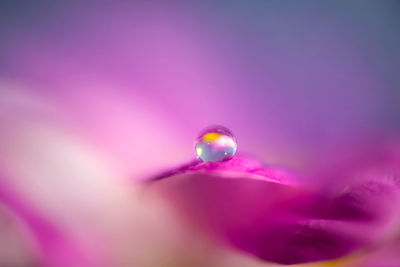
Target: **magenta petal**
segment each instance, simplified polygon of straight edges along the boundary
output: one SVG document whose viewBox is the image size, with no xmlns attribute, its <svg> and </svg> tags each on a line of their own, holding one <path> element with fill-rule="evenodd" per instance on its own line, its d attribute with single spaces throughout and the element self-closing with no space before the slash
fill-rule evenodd
<svg viewBox="0 0 400 267">
<path fill-rule="evenodd" d="M 197 165 L 171 172 L 170 178 L 158 183 L 159 188 L 168 194 L 170 200 L 194 222 L 207 230 L 215 236 L 236 247 L 265 260 L 286 264 L 292 264 L 333 259 L 347 254 L 364 247 L 379 239 L 392 228 L 395 219 L 395 210 L 399 203 L 399 190 L 394 180 L 376 178 L 361 180 L 329 195 L 323 191 L 313 190 L 291 183 L 282 183 L 282 181 L 296 181 L 295 177 L 275 169 L 264 169 L 260 166 L 247 169 L 248 163 L 246 159 L 236 158 L 234 162 L 224 162 L 201 166 Z M 261 174 L 256 180 L 255 173 Z M 279 173 L 278 178 L 273 175 Z"/>
<path fill-rule="evenodd" d="M 229 160 L 217 162 L 206 162 L 196 159 L 186 164 L 174 169 L 166 171 L 149 180 L 154 181 L 171 177 L 175 175 L 186 173 L 202 173 L 211 171 L 214 172 L 219 172 L 222 176 L 226 176 L 231 178 L 243 174 L 254 179 L 258 179 L 286 184 L 292 184 L 297 182 L 293 174 L 289 175 L 289 171 L 276 168 L 266 168 L 258 161 L 253 159 L 242 157 L 235 157 Z"/>
</svg>

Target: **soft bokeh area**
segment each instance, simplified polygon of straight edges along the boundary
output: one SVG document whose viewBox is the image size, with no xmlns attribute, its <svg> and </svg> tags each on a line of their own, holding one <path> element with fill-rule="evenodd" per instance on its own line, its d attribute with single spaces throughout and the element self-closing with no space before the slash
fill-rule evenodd
<svg viewBox="0 0 400 267">
<path fill-rule="evenodd" d="M 366 166 L 390 167 L 390 173 L 400 165 L 400 104 L 400 3 L 396 1 L 193 1 L 110 1 L 106 3 L 77 1 L 6 1 L 0 1 L 0 266 L 50 266 L 221 267 L 260 267 L 277 265 L 218 241 L 187 217 L 187 212 L 142 182 L 164 171 L 191 161 L 195 157 L 194 140 L 200 131 L 208 125 L 221 124 L 232 130 L 238 141 L 238 154 L 299 173 L 300 184 L 317 184 L 326 192 L 349 182 L 352 178 L 341 174 L 350 169 L 356 174 Z M 399 266 L 400 261 L 393 251 L 399 246 L 397 220 L 395 213 L 388 224 L 391 230 L 376 244 L 369 246 L 371 261 L 362 250 L 327 264 L 349 265 L 354 256 L 364 266 L 383 257 L 389 259 L 386 266 Z"/>
</svg>

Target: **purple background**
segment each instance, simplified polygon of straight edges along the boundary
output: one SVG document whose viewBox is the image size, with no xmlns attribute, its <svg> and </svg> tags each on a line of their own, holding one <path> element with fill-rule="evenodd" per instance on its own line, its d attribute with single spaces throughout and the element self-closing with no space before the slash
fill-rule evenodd
<svg viewBox="0 0 400 267">
<path fill-rule="evenodd" d="M 108 266 L 95 263 L 111 262 L 109 266 L 120 266 L 119 259 L 134 258 L 137 266 L 158 266 L 136 262 L 149 251 L 151 260 L 157 252 L 167 253 L 171 242 L 179 242 L 178 259 L 186 253 L 186 241 L 198 242 L 192 233 L 182 233 L 178 224 L 157 200 L 138 200 L 131 179 L 143 179 L 162 170 L 190 160 L 195 156 L 193 146 L 194 139 L 203 128 L 211 124 L 221 124 L 231 129 L 237 137 L 239 154 L 252 154 L 264 161 L 304 170 L 327 159 L 332 147 L 344 150 L 356 141 L 368 140 L 369 145 L 396 139 L 400 132 L 400 5 L 398 1 L 162 1 L 131 1 L 127 3 L 85 3 L 81 1 L 0 1 L 0 168 L 0 211 L 3 205 L 22 222 L 34 224 L 28 227 L 42 244 L 42 254 L 51 256 L 48 266 L 58 266 L 62 263 L 84 262 L 86 266 Z M 10 244 L 0 235 L 0 252 Z M 217 262 L 215 266 L 235 266 Z"/>
</svg>

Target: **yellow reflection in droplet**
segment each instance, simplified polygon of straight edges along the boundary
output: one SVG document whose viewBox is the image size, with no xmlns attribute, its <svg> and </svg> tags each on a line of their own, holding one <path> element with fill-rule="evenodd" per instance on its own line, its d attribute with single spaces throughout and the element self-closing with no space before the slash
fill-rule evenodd
<svg viewBox="0 0 400 267">
<path fill-rule="evenodd" d="M 216 133 L 208 133 L 203 136 L 203 141 L 210 142 L 217 140 L 221 135 L 222 134 Z"/>
</svg>

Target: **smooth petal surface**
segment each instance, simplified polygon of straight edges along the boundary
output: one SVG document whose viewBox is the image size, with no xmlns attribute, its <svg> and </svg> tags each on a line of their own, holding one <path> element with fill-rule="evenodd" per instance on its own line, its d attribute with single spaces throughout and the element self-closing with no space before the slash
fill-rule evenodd
<svg viewBox="0 0 400 267">
<path fill-rule="evenodd" d="M 353 265 L 357 267 L 391 267 L 400 266 L 400 257 L 399 253 L 400 249 L 400 239 L 398 235 L 395 238 L 379 245 L 369 250 L 365 254 L 355 261 Z"/>
<path fill-rule="evenodd" d="M 374 166 L 374 172 L 367 170 L 358 170 L 358 175 L 363 177 L 333 192 L 284 182 L 285 181 L 296 181 L 297 177 L 274 169 L 267 169 L 255 179 L 254 171 L 247 168 L 249 164 L 247 159 L 237 158 L 232 163 L 226 162 L 198 165 L 172 171 L 169 178 L 159 182 L 158 186 L 190 220 L 237 248 L 266 260 L 286 264 L 293 264 L 334 259 L 358 250 L 371 244 L 390 232 L 397 223 L 397 209 L 399 202 L 399 193 L 395 170 L 396 164 L 381 166 Z M 266 178 L 267 174 L 281 173 L 279 179 L 273 176 Z M 231 169 L 229 165 L 237 167 Z M 241 170 L 239 166 L 244 166 Z"/>
</svg>

